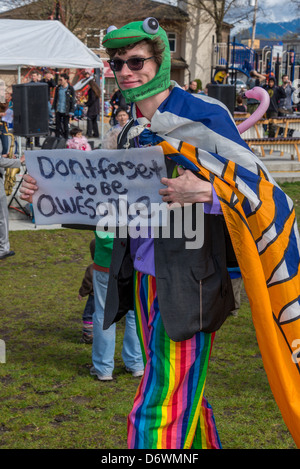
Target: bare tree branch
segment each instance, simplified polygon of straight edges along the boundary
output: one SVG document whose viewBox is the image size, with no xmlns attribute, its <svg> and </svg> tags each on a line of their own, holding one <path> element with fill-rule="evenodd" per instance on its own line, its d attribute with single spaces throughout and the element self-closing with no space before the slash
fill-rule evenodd
<svg viewBox="0 0 300 469">
<path fill-rule="evenodd" d="M 70 31 L 74 32 L 79 26 L 83 29 L 88 28 L 99 27 L 99 17 L 95 13 L 98 2 L 94 0 L 60 0 L 59 4 L 60 6 L 59 15 L 60 13 L 60 19 Z M 55 17 L 56 7 L 56 1 L 52 0 L 10 0 L 6 2 L 6 6 L 10 6 L 9 10 L 14 10 L 13 14 L 14 16 L 18 15 L 25 19 L 37 19 L 44 20 Z M 109 7 L 109 1 L 108 5 L 101 9 L 106 11 Z"/>
<path fill-rule="evenodd" d="M 239 18 L 243 18 L 246 16 L 245 11 L 246 10 L 248 15 L 251 10 L 248 4 L 248 0 L 182 0 L 181 3 L 191 7 L 192 8 L 196 8 L 203 11 L 206 16 L 206 21 L 213 21 L 215 25 L 216 36 L 217 38 L 217 42 L 220 42 L 222 37 L 222 31 L 223 23 L 230 20 L 230 18 L 234 18 L 234 22 L 239 21 Z"/>
</svg>

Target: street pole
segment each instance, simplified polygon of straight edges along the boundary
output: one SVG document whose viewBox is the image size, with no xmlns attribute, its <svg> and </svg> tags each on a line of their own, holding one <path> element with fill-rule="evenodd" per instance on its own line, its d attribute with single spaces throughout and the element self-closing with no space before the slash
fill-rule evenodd
<svg viewBox="0 0 300 469">
<path fill-rule="evenodd" d="M 253 49 L 254 45 L 255 36 L 256 32 L 256 19 L 258 3 L 258 0 L 255 0 L 254 9 L 253 17 L 252 30 L 251 45 L 251 49 Z"/>
</svg>

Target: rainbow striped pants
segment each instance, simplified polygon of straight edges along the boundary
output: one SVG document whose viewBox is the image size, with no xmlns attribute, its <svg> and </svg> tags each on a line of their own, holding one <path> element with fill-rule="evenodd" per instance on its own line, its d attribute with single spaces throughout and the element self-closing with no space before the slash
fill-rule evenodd
<svg viewBox="0 0 300 469">
<path fill-rule="evenodd" d="M 200 332 L 190 339 L 182 342 L 174 342 L 167 336 L 162 322 L 157 299 L 155 277 L 135 271 L 135 307 L 138 333 L 141 345 L 145 367 L 145 371 L 134 400 L 133 408 L 128 417 L 128 448 L 133 449 L 217 449 L 221 448 L 213 414 L 211 407 L 203 395 L 209 359 L 214 335 Z"/>
</svg>

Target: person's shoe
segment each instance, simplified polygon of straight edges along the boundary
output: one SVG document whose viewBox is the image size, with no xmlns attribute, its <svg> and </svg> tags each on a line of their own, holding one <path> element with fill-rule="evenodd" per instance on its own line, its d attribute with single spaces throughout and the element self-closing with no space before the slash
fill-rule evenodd
<svg viewBox="0 0 300 469">
<path fill-rule="evenodd" d="M 114 378 L 110 375 L 97 375 L 97 379 L 101 381 L 112 381 L 113 379 Z"/>
<path fill-rule="evenodd" d="M 88 344 L 92 344 L 93 342 L 93 337 L 94 336 L 90 335 L 83 333 L 83 334 L 80 340 L 80 343 Z"/>
<path fill-rule="evenodd" d="M 127 372 L 131 373 L 133 377 L 142 377 L 144 373 L 144 370 L 133 371 L 126 367 L 127 368 L 125 368 Z"/>
<path fill-rule="evenodd" d="M 90 344 L 94 343 L 93 342 L 93 335 L 92 328 L 91 326 L 89 330 L 83 330 L 82 332 L 82 336 L 80 340 L 81 343 Z"/>
<path fill-rule="evenodd" d="M 96 370 L 94 366 L 93 365 L 90 369 L 90 373 L 92 376 L 96 376 L 98 380 L 103 381 L 112 381 L 113 379 L 114 378 L 110 375 L 100 375 Z"/>
<path fill-rule="evenodd" d="M 238 317 L 238 310 L 237 309 L 232 311 L 231 310 L 230 315 L 234 317 Z"/>
<path fill-rule="evenodd" d="M 5 255 L 0 256 L 0 260 L 4 259 L 8 257 L 10 257 L 16 254 L 15 253 L 14 251 L 10 251 L 4 254 Z"/>
</svg>

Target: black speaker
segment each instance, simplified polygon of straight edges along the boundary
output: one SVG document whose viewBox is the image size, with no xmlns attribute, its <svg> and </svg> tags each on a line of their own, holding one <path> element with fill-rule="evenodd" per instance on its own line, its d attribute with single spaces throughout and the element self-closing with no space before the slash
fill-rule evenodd
<svg viewBox="0 0 300 469">
<path fill-rule="evenodd" d="M 51 136 L 47 136 L 44 141 L 42 145 L 42 149 L 46 149 L 51 150 L 56 148 L 57 142 L 57 137 Z"/>
<path fill-rule="evenodd" d="M 66 141 L 64 138 L 60 137 L 51 136 L 47 136 L 44 141 L 42 145 L 42 149 L 52 150 L 53 149 L 62 149 L 66 148 Z"/>
<path fill-rule="evenodd" d="M 212 97 L 220 101 L 227 106 L 227 107 L 233 116 L 235 106 L 236 94 L 235 86 L 234 85 L 222 84 L 210 84 L 207 86 L 208 90 L 208 96 Z"/>
<path fill-rule="evenodd" d="M 58 137 L 60 138 L 57 138 L 56 147 L 54 148 L 58 149 L 62 149 L 66 148 L 66 139 L 62 137 Z"/>
<path fill-rule="evenodd" d="M 49 131 L 48 116 L 48 83 L 27 83 L 23 84 L 13 85 L 13 130 L 15 135 L 29 137 L 33 136 L 48 135 Z"/>
</svg>

